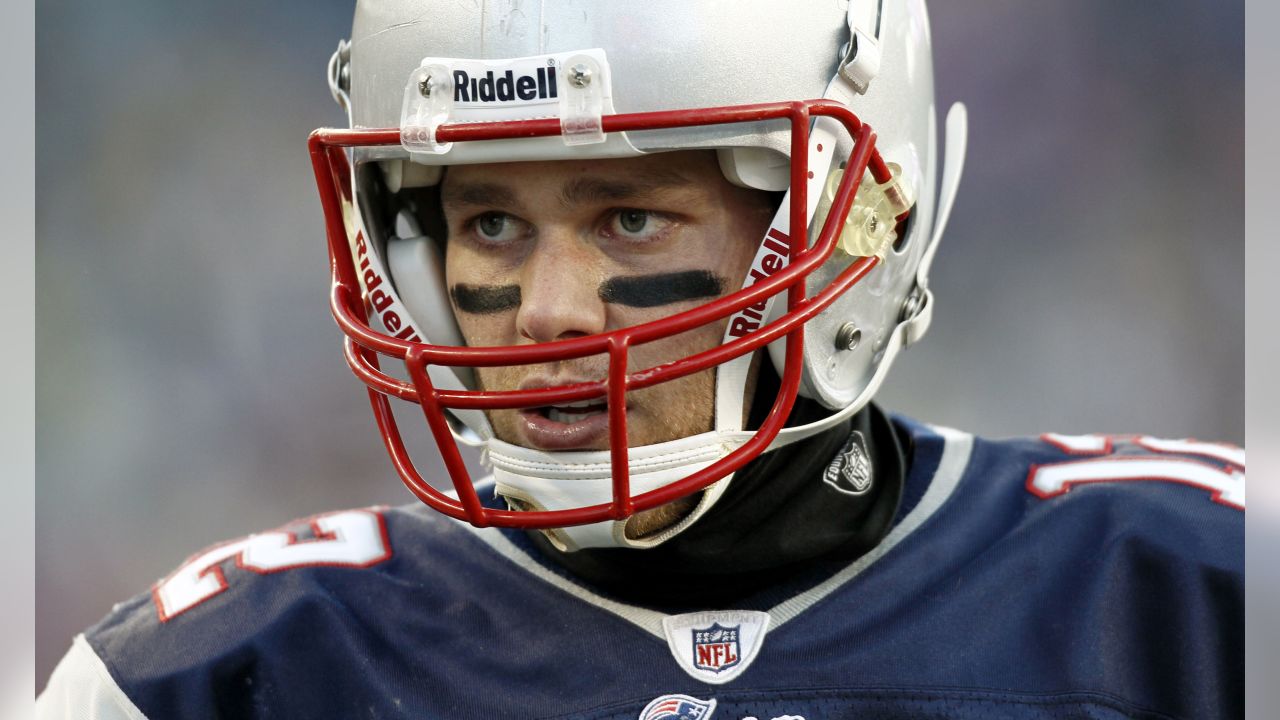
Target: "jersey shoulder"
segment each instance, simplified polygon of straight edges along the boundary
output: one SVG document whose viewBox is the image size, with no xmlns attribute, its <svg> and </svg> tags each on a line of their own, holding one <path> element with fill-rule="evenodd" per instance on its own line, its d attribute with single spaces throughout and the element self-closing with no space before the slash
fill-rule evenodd
<svg viewBox="0 0 1280 720">
<path fill-rule="evenodd" d="M 1245 450 L 1234 445 L 1190 439 L 1164 439 L 1146 435 L 1074 435 L 1046 433 L 1036 437 L 995 440 L 974 438 L 971 454 L 957 493 L 961 499 L 976 498 L 986 507 L 997 511 L 984 521 L 1002 518 L 1009 533 L 1035 529 L 1022 535 L 1043 543 L 1078 543 L 1083 547 L 1110 537 L 1111 541 L 1157 545 L 1186 559 L 1198 558 L 1233 571 L 1243 572 L 1245 489 Z"/>
<path fill-rule="evenodd" d="M 1168 439 L 1136 434 L 1068 434 L 1049 432 L 1038 436 L 998 439 L 976 437 L 952 430 L 942 429 L 900 416 L 893 417 L 900 436 L 909 446 L 913 465 L 923 458 L 931 468 L 936 462 L 944 436 L 961 437 L 971 446 L 964 471 L 965 478 L 981 476 L 986 484 L 1021 484 L 1029 494 L 1042 500 L 1083 495 L 1072 491 L 1082 488 L 1137 497 L 1147 494 L 1179 494 L 1198 490 L 1217 506 L 1245 510 L 1245 449 L 1234 444 L 1193 439 Z"/>
<path fill-rule="evenodd" d="M 916 598 L 928 597 L 925 616 L 898 628 L 913 641 L 896 643 L 947 648 L 946 660 L 981 669 L 969 677 L 981 687 L 1051 688 L 1094 693 L 1174 717 L 1235 717 L 1243 694 L 1244 640 L 1244 451 L 1234 446 L 1185 439 L 1165 440 L 1143 435 L 1063 435 L 993 440 L 918 425 L 912 429 L 912 476 L 929 470 L 939 435 L 947 440 L 927 493 L 943 490 L 932 515 L 851 589 L 850 604 L 866 603 L 865 598 L 903 593 L 913 613 Z M 913 617 L 910 612 L 888 610 L 879 616 Z M 955 681 L 955 677 L 935 676 L 931 682 Z"/>
<path fill-rule="evenodd" d="M 924 425 L 904 418 L 894 418 L 910 451 L 912 471 L 908 476 L 904 505 L 911 505 L 913 477 L 921 474 L 940 475 L 931 469 L 947 462 L 939 459 L 943 444 L 964 469 L 950 473 L 957 478 L 948 504 L 974 531 L 1014 533 L 1029 526 L 1053 531 L 1028 535 L 1044 542 L 1063 542 L 1065 537 L 1090 542 L 1102 527 L 1139 536 L 1161 537 L 1188 550 L 1213 546 L 1242 558 L 1245 496 L 1245 450 L 1235 445 L 1191 439 L 1164 439 L 1146 435 L 1123 435 L 1046 433 L 1035 437 L 988 439 Z M 963 459 L 957 458 L 956 446 L 963 446 Z"/>
<path fill-rule="evenodd" d="M 1029 493 L 1043 500 L 1065 496 L 1077 489 L 1091 486 L 1104 487 L 1134 496 L 1144 493 L 1180 495 L 1197 491 L 1217 505 L 1242 511 L 1245 507 L 1245 449 L 1230 444 L 1189 439 L 1166 439 L 1145 435 L 1074 435 L 1046 433 L 1030 441 L 1007 441 L 1000 445 L 1024 454 L 1029 462 L 1024 484 Z"/>
<path fill-rule="evenodd" d="M 138 704 L 147 717 L 189 717 L 194 709 L 221 708 L 235 715 L 235 709 L 226 707 L 230 689 L 241 681 L 259 686 L 244 689 L 243 697 L 266 697 L 279 691 L 261 686 L 265 677 L 294 693 L 303 692 L 308 684 L 340 685 L 346 677 L 364 682 L 369 673 L 345 673 L 331 663 L 345 659 L 354 666 L 397 632 L 392 626 L 418 603 L 446 602 L 434 578 L 459 572 L 452 564 L 466 533 L 454 524 L 420 506 L 393 509 L 377 507 L 331 512 L 290 522 L 276 529 L 221 543 L 197 552 L 145 593 L 118 605 L 79 639 L 95 654 L 123 694 Z M 325 669 L 310 667 L 307 658 L 328 658 Z"/>
</svg>

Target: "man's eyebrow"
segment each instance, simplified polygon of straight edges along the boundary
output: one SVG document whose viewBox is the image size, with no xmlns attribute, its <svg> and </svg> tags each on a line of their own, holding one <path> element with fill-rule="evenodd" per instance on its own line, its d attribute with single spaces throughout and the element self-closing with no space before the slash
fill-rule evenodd
<svg viewBox="0 0 1280 720">
<path fill-rule="evenodd" d="M 577 178 L 565 183 L 561 189 L 559 201 L 565 207 L 605 202 L 618 202 L 644 198 L 664 190 L 694 185 L 691 180 L 677 171 L 666 169 L 649 169 L 619 180 L 591 177 Z"/>
<path fill-rule="evenodd" d="M 477 206 L 511 208 L 521 207 L 516 194 L 509 186 L 496 183 L 485 183 L 454 182 L 445 184 L 441 191 L 441 205 L 450 206 L 470 205 Z"/>
<path fill-rule="evenodd" d="M 565 183 L 561 188 L 559 201 L 563 206 L 570 207 L 585 204 L 642 199 L 664 190 L 692 186 L 693 182 L 688 177 L 674 170 L 658 168 L 646 170 L 619 180 L 596 177 L 576 178 Z M 445 182 L 441 191 L 441 201 L 443 206 L 474 206 L 518 209 L 522 206 L 514 189 L 504 184 L 488 182 L 463 182 Z"/>
</svg>

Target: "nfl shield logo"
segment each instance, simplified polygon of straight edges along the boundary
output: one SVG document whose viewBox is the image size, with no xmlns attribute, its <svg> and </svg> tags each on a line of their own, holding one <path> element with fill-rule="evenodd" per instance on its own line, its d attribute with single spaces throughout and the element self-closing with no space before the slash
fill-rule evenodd
<svg viewBox="0 0 1280 720">
<path fill-rule="evenodd" d="M 662 623 L 669 649 L 674 659 L 685 672 L 698 681 L 714 685 L 729 683 L 747 671 L 759 655 L 769 624 L 770 616 L 765 612 L 750 610 L 732 610 L 728 611 L 703 611 L 663 617 Z"/>
<path fill-rule="evenodd" d="M 851 434 L 841 453 L 837 455 L 824 473 L 824 481 L 836 491 L 850 495 L 860 495 L 866 493 L 872 485 L 872 467 L 862 434 L 855 430 Z"/>
<path fill-rule="evenodd" d="M 738 665 L 741 660 L 741 650 L 739 642 L 740 624 L 728 628 L 715 622 L 710 627 L 692 630 L 693 654 L 693 663 L 696 668 L 718 673 Z"/>
</svg>

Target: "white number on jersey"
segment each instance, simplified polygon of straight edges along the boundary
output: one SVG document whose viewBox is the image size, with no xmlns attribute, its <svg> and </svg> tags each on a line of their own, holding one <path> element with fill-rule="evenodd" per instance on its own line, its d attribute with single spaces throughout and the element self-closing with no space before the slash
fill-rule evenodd
<svg viewBox="0 0 1280 720">
<path fill-rule="evenodd" d="M 381 514 L 374 510 L 350 510 L 317 516 L 311 522 L 314 538 L 299 539 L 292 532 L 274 531 L 251 536 L 219 545 L 198 554 L 154 587 L 153 596 L 161 622 L 165 622 L 226 590 L 227 581 L 220 564 L 234 557 L 237 567 L 261 574 L 268 574 L 301 567 L 321 566 L 363 568 L 385 561 L 392 556 Z"/>
<path fill-rule="evenodd" d="M 1101 435 L 1072 436 L 1047 434 L 1041 438 L 1070 454 L 1107 456 L 1034 466 L 1027 477 L 1027 489 L 1038 497 L 1049 498 L 1063 494 L 1076 484 L 1157 481 L 1179 483 L 1208 490 L 1213 501 L 1243 510 L 1245 506 L 1245 450 L 1234 446 L 1190 440 L 1167 440 L 1149 437 L 1117 437 Z M 1111 455 L 1115 442 L 1127 441 L 1158 454 L 1152 455 Z M 1226 467 L 1187 458 L 1168 457 L 1167 454 L 1194 455 L 1220 463 Z"/>
</svg>

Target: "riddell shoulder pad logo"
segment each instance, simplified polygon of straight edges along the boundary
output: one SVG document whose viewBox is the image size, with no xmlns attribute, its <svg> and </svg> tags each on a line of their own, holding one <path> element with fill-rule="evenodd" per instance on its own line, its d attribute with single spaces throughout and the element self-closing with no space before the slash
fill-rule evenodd
<svg viewBox="0 0 1280 720">
<path fill-rule="evenodd" d="M 853 495 L 861 495 L 867 492 L 872 484 L 872 469 L 862 432 L 854 430 L 851 434 L 844 448 L 833 460 L 824 473 L 824 481 L 834 489 L 842 493 Z"/>
<path fill-rule="evenodd" d="M 544 66 L 531 71 L 509 69 L 502 71 L 487 70 L 483 73 L 473 73 L 460 68 L 453 71 L 454 99 L 455 103 L 483 103 L 550 100 L 558 99 L 557 70 L 555 58 L 548 58 Z"/>
</svg>

